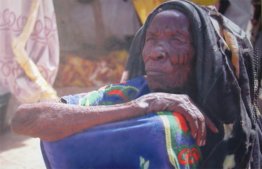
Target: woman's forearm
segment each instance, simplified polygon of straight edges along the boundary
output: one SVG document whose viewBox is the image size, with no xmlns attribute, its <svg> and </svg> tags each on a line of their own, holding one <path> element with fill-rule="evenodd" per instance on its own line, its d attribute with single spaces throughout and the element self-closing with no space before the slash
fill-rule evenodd
<svg viewBox="0 0 262 169">
<path fill-rule="evenodd" d="M 142 96 L 128 103 L 105 106 L 95 106 L 85 107 L 81 106 L 47 102 L 30 104 L 26 104 L 19 107 L 12 121 L 12 127 L 15 132 L 21 134 L 40 138 L 47 141 L 54 141 L 71 135 L 77 133 L 94 126 L 111 122 L 128 119 L 134 117 L 141 116 L 147 113 L 162 111 L 176 111 L 183 115 L 187 121 L 190 127 L 192 136 L 196 138 L 197 142 L 200 146 L 205 144 L 206 128 L 206 124 L 213 132 L 217 133 L 218 131 L 215 125 L 206 117 L 202 113 L 193 103 L 187 95 L 182 95 L 163 93 L 151 93 Z"/>
<path fill-rule="evenodd" d="M 110 106 L 94 106 L 86 107 L 73 105 L 69 105 L 60 103 L 46 103 L 42 102 L 44 103 L 27 104 L 20 106 L 17 111 L 16 114 L 12 120 L 12 128 L 16 133 L 33 137 L 38 137 L 43 140 L 50 141 L 54 141 L 71 135 L 81 131 L 97 125 L 116 121 L 120 120 L 124 120 L 130 118 L 143 115 L 144 113 L 143 109 L 135 104 L 132 104 L 132 102 Z"/>
</svg>

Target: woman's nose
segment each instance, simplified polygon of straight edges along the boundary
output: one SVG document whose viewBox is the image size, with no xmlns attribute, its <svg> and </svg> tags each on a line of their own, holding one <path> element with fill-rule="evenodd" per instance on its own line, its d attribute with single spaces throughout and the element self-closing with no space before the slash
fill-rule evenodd
<svg viewBox="0 0 262 169">
<path fill-rule="evenodd" d="M 150 55 L 151 59 L 156 60 L 161 60 L 166 58 L 166 53 L 162 48 L 158 47 L 156 48 L 153 50 L 152 50 Z"/>
</svg>

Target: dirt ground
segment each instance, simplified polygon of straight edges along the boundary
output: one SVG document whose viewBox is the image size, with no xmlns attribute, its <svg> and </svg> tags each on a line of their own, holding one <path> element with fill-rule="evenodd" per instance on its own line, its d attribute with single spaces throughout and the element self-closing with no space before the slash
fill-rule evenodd
<svg viewBox="0 0 262 169">
<path fill-rule="evenodd" d="M 40 140 L 37 138 L 32 138 L 15 134 L 11 130 L 8 126 L 5 131 L 0 133 L 0 169 L 44 169 L 46 168 L 43 160 L 40 148 Z M 95 88 L 82 88 L 72 87 L 63 88 L 57 89 L 58 95 L 60 96 L 77 93 L 87 92 Z M 16 99 L 12 96 L 9 101 L 7 111 L 6 119 L 5 121 L 9 124 L 12 117 L 16 109 L 19 104 Z"/>
<path fill-rule="evenodd" d="M 14 134 L 11 130 L 8 130 L 3 133 L 1 133 L 0 138 L 0 169 L 45 169 L 45 165 L 42 157 L 40 147 L 40 143 L 39 139 L 33 138 L 29 138 L 25 136 L 22 136 Z"/>
</svg>

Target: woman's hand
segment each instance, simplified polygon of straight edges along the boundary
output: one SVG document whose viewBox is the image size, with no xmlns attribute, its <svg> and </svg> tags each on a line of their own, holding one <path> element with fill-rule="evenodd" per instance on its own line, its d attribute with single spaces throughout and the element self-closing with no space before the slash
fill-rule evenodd
<svg viewBox="0 0 262 169">
<path fill-rule="evenodd" d="M 178 94 L 160 93 L 151 93 L 146 95 L 145 95 L 133 101 L 133 104 L 143 109 L 147 113 L 162 111 L 167 111 L 178 112 L 182 114 L 184 116 L 188 123 L 190 127 L 193 138 L 195 138 L 198 145 L 201 146 L 205 145 L 206 141 L 206 126 L 213 132 L 217 134 L 218 130 L 208 117 L 205 116 L 187 95 Z"/>
</svg>

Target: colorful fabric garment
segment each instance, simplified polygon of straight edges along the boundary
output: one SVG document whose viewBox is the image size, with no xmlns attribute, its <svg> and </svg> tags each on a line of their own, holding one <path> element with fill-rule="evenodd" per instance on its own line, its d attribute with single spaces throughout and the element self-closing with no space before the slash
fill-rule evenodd
<svg viewBox="0 0 262 169">
<path fill-rule="evenodd" d="M 42 148 L 47 168 L 59 169 L 86 168 L 141 168 L 145 169 L 152 168 L 174 168 L 178 169 L 191 168 L 197 168 L 199 162 L 201 158 L 201 154 L 199 149 L 192 138 L 186 122 L 182 115 L 176 112 L 159 112 L 128 120 L 111 123 L 98 126 L 58 141 L 52 142 L 48 142 L 42 141 Z M 64 97 L 68 104 L 79 104 L 83 106 L 108 105 L 127 102 L 150 92 L 144 77 L 139 77 L 122 84 L 109 85 L 96 91 L 87 93 Z"/>
</svg>

